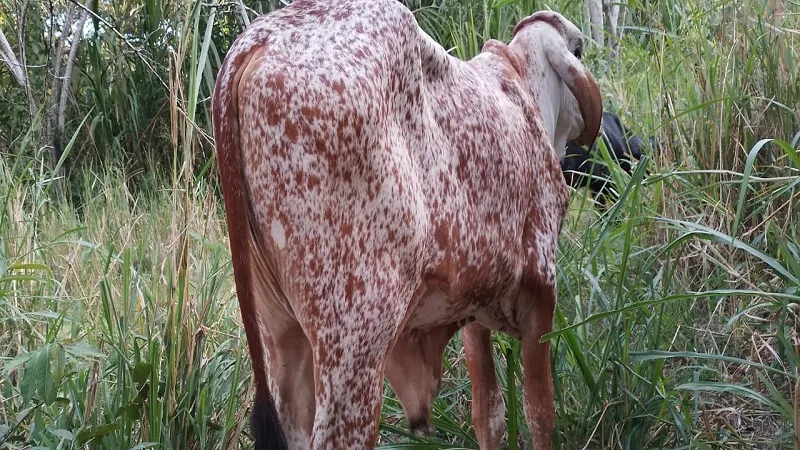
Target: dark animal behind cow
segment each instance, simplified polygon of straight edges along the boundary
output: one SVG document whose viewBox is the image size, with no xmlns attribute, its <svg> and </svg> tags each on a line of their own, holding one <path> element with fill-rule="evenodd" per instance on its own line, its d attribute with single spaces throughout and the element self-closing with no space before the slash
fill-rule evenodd
<svg viewBox="0 0 800 450">
<path fill-rule="evenodd" d="M 565 157 L 561 161 L 561 166 L 567 184 L 576 189 L 586 186 L 588 181 L 589 188 L 601 205 L 616 202 L 619 190 L 614 184 L 610 169 L 600 155 L 599 140 L 589 150 L 577 143 L 572 141 L 567 144 Z M 644 141 L 622 125 L 618 116 L 609 112 L 603 112 L 602 137 L 611 157 L 626 173 L 631 174 L 635 160 L 640 160 L 648 145 Z M 650 148 L 654 150 L 655 138 L 651 137 L 649 143 Z"/>
</svg>

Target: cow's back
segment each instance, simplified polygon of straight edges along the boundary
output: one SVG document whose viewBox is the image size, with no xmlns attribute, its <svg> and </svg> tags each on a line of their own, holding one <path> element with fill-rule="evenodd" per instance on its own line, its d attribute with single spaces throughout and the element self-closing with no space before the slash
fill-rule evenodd
<svg viewBox="0 0 800 450">
<path fill-rule="evenodd" d="M 353 280 L 345 280 L 342 289 L 379 283 L 389 277 L 419 278 L 428 217 L 418 174 L 418 161 L 410 155 L 409 146 L 418 145 L 422 131 L 418 29 L 412 14 L 396 0 L 311 2 L 302 0 L 258 20 L 239 38 L 229 54 L 248 51 L 252 56 L 241 72 L 238 95 L 241 158 L 254 229 L 283 290 L 290 297 L 312 299 L 338 291 L 320 280 L 332 276 L 321 262 L 330 263 Z M 382 260 L 393 269 L 376 273 L 359 266 L 359 260 Z M 339 297 L 347 297 L 352 293 L 341 291 Z"/>
</svg>

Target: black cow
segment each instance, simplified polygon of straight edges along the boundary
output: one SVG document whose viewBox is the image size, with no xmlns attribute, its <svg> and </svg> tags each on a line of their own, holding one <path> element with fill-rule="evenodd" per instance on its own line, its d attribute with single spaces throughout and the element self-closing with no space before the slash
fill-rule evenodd
<svg viewBox="0 0 800 450">
<path fill-rule="evenodd" d="M 590 151 L 574 142 L 568 142 L 566 150 L 566 154 L 561 163 L 562 170 L 567 184 L 575 188 L 583 187 L 589 182 L 589 187 L 601 204 L 605 204 L 607 200 L 616 201 L 618 195 L 610 188 L 613 183 L 609 169 L 600 158 L 592 159 L 592 154 L 597 152 L 598 139 Z M 629 175 L 632 171 L 633 159 L 640 160 L 646 145 L 643 140 L 633 134 L 622 125 L 618 116 L 612 113 L 604 112 L 602 124 L 602 136 L 611 155 Z M 650 137 L 650 147 L 655 148 L 655 137 Z"/>
</svg>

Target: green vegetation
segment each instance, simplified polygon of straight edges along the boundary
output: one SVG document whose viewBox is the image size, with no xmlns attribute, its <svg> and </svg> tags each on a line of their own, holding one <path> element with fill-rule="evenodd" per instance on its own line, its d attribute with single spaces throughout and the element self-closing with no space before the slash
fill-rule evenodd
<svg viewBox="0 0 800 450">
<path fill-rule="evenodd" d="M 179 449 L 249 448 L 250 367 L 234 291 L 229 251 L 210 135 L 209 99 L 217 68 L 245 19 L 278 6 L 276 0 L 223 3 L 114 0 L 89 3 L 81 40 L 70 37 L 62 55 L 66 67 L 72 45 L 76 48 L 61 131 L 52 99 L 61 99 L 54 61 L 69 10 L 77 24 L 84 9 L 77 2 L 20 0 L 0 3 L 0 29 L 28 69 L 25 88 L 0 61 L 0 448 Z M 620 202 L 606 210 L 596 207 L 585 190 L 576 191 L 561 235 L 558 267 L 559 303 L 552 341 L 557 415 L 556 448 L 795 448 L 796 444 L 800 281 L 800 6 L 796 0 L 630 0 L 617 58 L 590 44 L 584 56 L 599 82 L 607 106 L 641 137 L 657 135 L 664 143 L 628 176 L 602 155 L 622 189 Z M 537 9 L 557 9 L 586 31 L 582 2 L 567 0 L 415 0 L 407 2 L 426 31 L 460 58 L 472 57 L 489 37 L 506 41 L 519 18 Z M 469 412 L 470 384 L 458 335 L 447 350 L 443 389 L 433 408 L 436 436 L 410 437 L 398 402 L 387 386 L 379 441 L 384 448 L 476 448 Z M 497 334 L 495 355 L 515 435 L 503 448 L 525 448 L 527 439 L 521 407 L 519 344 Z M 784 2 L 784 15 L 773 11 Z"/>
</svg>

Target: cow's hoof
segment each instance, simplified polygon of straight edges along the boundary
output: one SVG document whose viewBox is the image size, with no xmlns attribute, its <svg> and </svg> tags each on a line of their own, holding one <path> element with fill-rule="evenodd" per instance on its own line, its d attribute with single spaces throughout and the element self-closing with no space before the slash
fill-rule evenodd
<svg viewBox="0 0 800 450">
<path fill-rule="evenodd" d="M 433 434 L 433 429 L 430 424 L 428 418 L 424 417 L 415 419 L 409 421 L 411 434 L 417 436 L 418 435 L 429 436 Z"/>
</svg>

